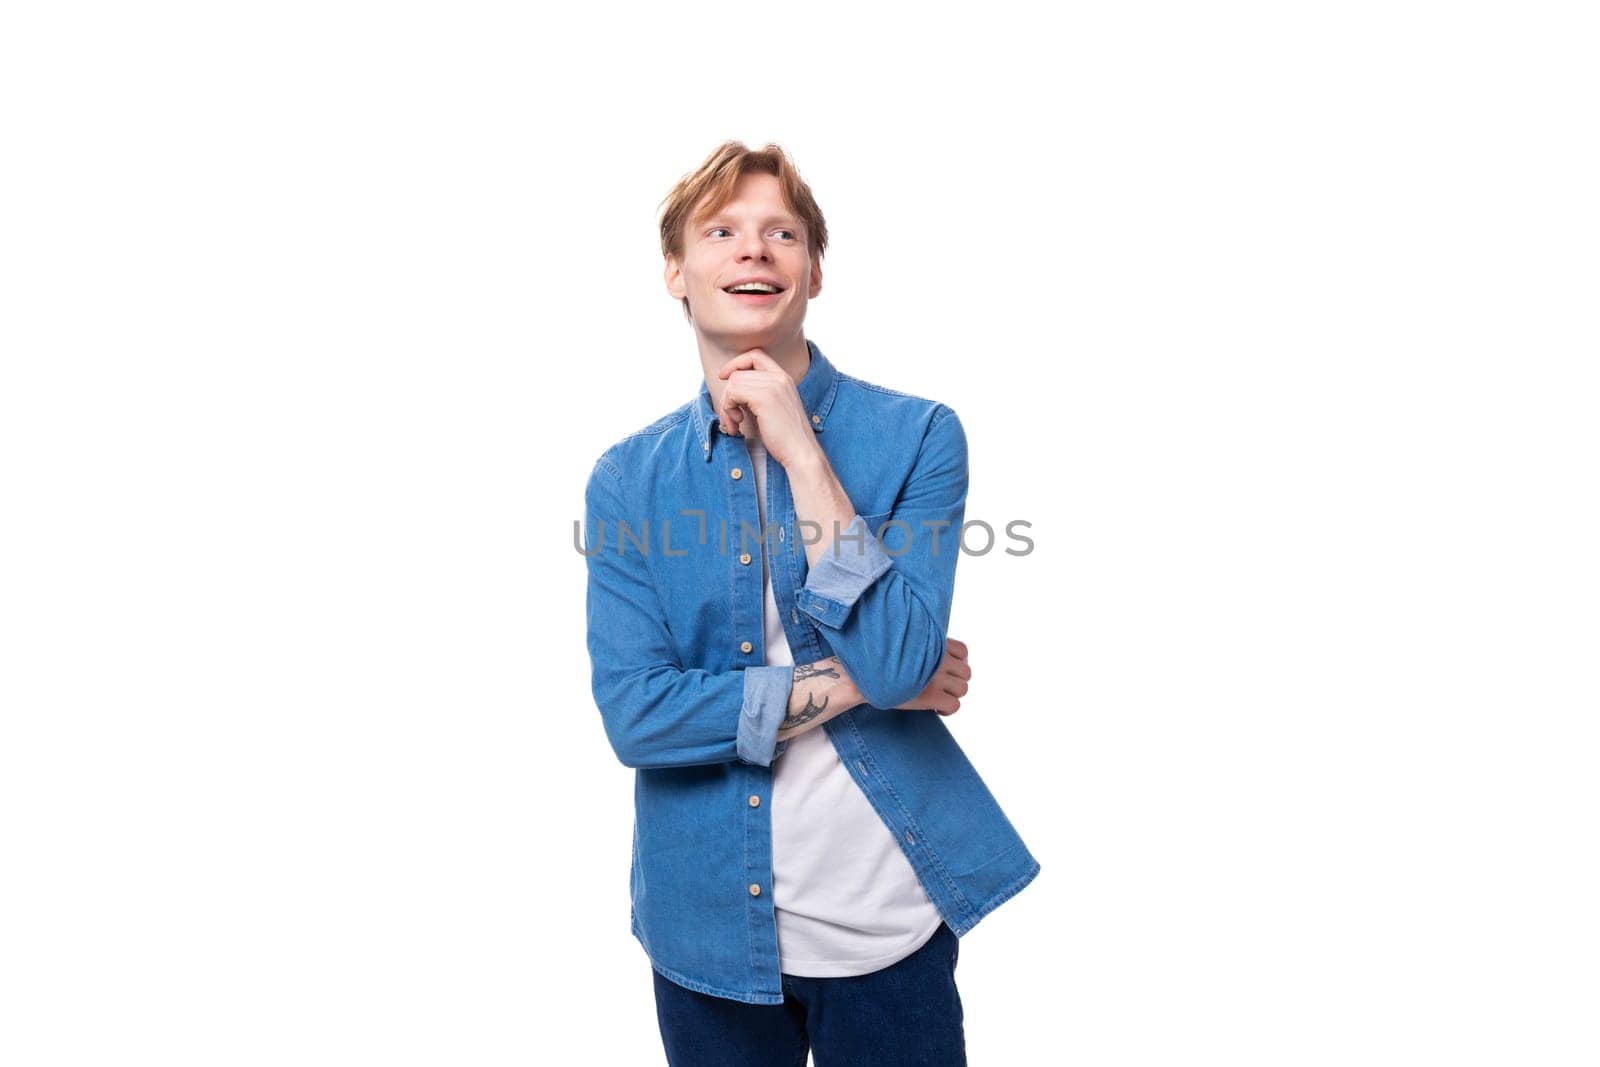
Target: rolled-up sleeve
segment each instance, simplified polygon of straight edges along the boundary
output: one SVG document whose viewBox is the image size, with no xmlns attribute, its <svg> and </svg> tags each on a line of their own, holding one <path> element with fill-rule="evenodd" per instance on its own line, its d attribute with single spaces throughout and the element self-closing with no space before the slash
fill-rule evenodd
<svg viewBox="0 0 1600 1067">
<path fill-rule="evenodd" d="M 737 751 L 740 758 L 747 762 L 767 767 L 787 743 L 778 741 L 776 736 L 787 711 L 792 686 L 793 668 L 788 666 L 760 666 L 744 668 L 743 706 L 737 730 Z"/>
<path fill-rule="evenodd" d="M 819 621 L 834 627 L 841 626 L 862 593 L 875 581 L 892 567 L 894 562 L 878 542 L 875 533 L 868 530 L 864 518 L 857 514 L 810 571 L 805 584 L 796 595 L 800 608 Z"/>
</svg>

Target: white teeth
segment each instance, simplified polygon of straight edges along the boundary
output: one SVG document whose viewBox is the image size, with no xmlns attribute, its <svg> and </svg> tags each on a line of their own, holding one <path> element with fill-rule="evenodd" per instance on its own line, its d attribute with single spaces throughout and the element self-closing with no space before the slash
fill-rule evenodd
<svg viewBox="0 0 1600 1067">
<path fill-rule="evenodd" d="M 779 291 L 777 287 L 767 283 L 755 282 L 751 282 L 729 287 L 727 291 L 732 292 L 751 292 L 774 293 Z"/>
</svg>

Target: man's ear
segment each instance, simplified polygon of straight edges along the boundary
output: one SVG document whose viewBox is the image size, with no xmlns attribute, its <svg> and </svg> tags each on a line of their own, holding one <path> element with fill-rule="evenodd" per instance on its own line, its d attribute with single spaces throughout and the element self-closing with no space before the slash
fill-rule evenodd
<svg viewBox="0 0 1600 1067">
<path fill-rule="evenodd" d="M 820 293 L 822 286 L 822 265 L 821 260 L 817 259 L 812 264 L 808 289 L 808 299 L 813 299 Z"/>
<path fill-rule="evenodd" d="M 674 298 L 682 299 L 687 295 L 683 284 L 681 267 L 675 257 L 669 254 L 665 257 L 663 277 L 669 292 Z"/>
</svg>

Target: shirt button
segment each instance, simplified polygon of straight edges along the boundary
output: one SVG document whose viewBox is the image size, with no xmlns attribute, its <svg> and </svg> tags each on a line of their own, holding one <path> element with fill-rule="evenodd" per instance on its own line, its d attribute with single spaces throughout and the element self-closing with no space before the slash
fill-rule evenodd
<svg viewBox="0 0 1600 1067">
<path fill-rule="evenodd" d="M 751 563 L 752 558 L 749 553 L 741 553 L 739 559 L 741 564 L 748 565 Z"/>
<path fill-rule="evenodd" d="M 749 798 L 749 806 L 753 808 L 759 807 L 760 803 L 760 799 L 758 795 L 751 795 Z"/>
<path fill-rule="evenodd" d="M 820 424 L 820 416 L 817 414 L 811 414 L 811 421 L 815 424 Z"/>
<path fill-rule="evenodd" d="M 791 614 L 791 618 L 793 623 L 798 623 L 798 614 L 797 610 L 792 609 Z"/>
<path fill-rule="evenodd" d="M 734 467 L 731 471 L 731 477 L 735 480 L 741 479 L 743 475 L 742 469 L 738 467 Z"/>
<path fill-rule="evenodd" d="M 759 896 L 761 891 L 759 884 L 752 883 L 749 887 L 750 896 Z"/>
<path fill-rule="evenodd" d="M 753 648 L 753 644 L 747 640 L 742 642 L 740 646 L 741 651 L 745 653 L 750 653 Z"/>
</svg>

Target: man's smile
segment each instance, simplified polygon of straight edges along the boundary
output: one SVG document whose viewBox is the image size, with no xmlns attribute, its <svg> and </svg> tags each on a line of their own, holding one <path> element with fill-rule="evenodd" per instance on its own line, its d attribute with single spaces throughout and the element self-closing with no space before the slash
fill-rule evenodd
<svg viewBox="0 0 1600 1067">
<path fill-rule="evenodd" d="M 774 303 L 787 288 L 770 276 L 751 275 L 734 281 L 723 287 L 723 291 L 739 302 L 758 306 Z"/>
</svg>

